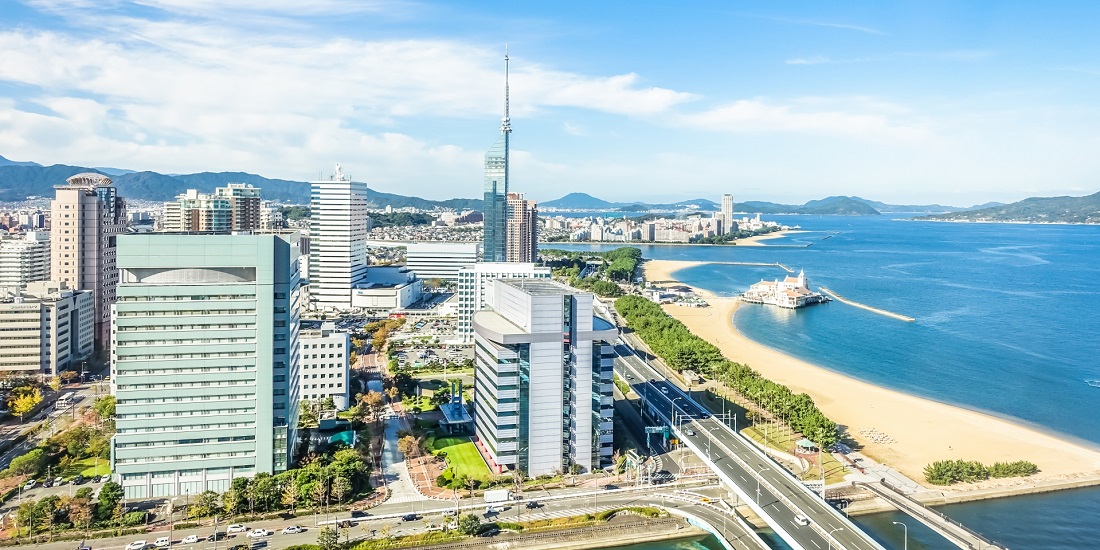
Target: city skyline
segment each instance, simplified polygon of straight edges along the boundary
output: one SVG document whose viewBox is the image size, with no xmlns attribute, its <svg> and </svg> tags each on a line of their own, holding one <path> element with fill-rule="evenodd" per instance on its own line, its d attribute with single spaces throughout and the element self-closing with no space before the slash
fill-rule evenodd
<svg viewBox="0 0 1100 550">
<path fill-rule="evenodd" d="M 6 56 L 0 64 L 0 154 L 10 159 L 175 173 L 241 171 L 306 182 L 337 160 L 374 189 L 436 199 L 477 196 L 487 136 L 499 114 L 499 61 L 505 43 L 511 43 L 515 116 L 525 129 L 512 146 L 516 179 L 539 202 L 580 190 L 611 200 L 660 201 L 733 192 L 739 199 L 798 203 L 828 195 L 858 195 L 895 203 L 975 204 L 991 200 L 1010 202 L 1030 196 L 1085 195 L 1096 191 L 1093 129 L 1100 119 L 1091 94 L 1100 75 L 1089 27 L 1100 7 L 1078 1 L 1043 7 L 904 4 L 868 7 L 852 3 L 740 9 L 714 3 L 671 9 L 621 3 L 557 7 L 401 2 L 233 3 L 154 1 L 95 3 L 72 0 L 34 0 L 4 6 L 8 26 L 0 35 Z"/>
</svg>

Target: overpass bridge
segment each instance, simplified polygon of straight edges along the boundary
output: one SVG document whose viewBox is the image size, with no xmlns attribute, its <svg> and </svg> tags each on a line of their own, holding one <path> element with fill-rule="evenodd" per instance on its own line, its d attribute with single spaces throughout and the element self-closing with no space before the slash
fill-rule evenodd
<svg viewBox="0 0 1100 550">
<path fill-rule="evenodd" d="M 928 507 L 907 495 L 884 480 L 876 483 L 854 482 L 857 486 L 864 487 L 899 510 L 913 517 L 957 546 L 962 549 L 987 550 L 1007 550 L 1005 547 L 985 537 L 943 514 Z"/>
<path fill-rule="evenodd" d="M 796 550 L 824 550 L 828 548 L 840 548 L 852 550 L 885 550 L 882 546 L 760 450 L 707 412 L 705 408 L 668 381 L 648 363 L 638 358 L 629 347 L 620 341 L 615 346 L 623 377 L 642 398 L 643 408 L 649 415 L 669 425 L 678 438 L 716 474 L 725 486 L 730 488 L 789 545 Z"/>
</svg>

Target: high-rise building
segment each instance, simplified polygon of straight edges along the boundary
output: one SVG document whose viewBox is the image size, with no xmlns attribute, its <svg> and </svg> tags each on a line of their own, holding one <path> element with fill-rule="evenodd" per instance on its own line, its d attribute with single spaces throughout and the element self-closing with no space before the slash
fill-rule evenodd
<svg viewBox="0 0 1100 550">
<path fill-rule="evenodd" d="M 368 268 L 367 243 L 369 217 L 368 212 L 367 184 L 352 181 L 350 177 L 344 174 L 338 164 L 333 175 L 327 180 L 311 182 L 311 203 L 309 273 L 309 288 L 311 307 L 318 310 L 346 310 L 352 308 L 352 289 L 365 280 Z"/>
<path fill-rule="evenodd" d="M 78 367 L 77 363 L 89 357 L 94 351 L 94 301 L 92 292 L 70 289 L 62 282 L 30 282 L 25 289 L 0 289 L 0 362 L 0 372 L 33 375 L 53 376 L 66 369 Z"/>
<path fill-rule="evenodd" d="M 439 279 L 449 282 L 457 282 L 459 270 L 470 265 L 477 263 L 481 245 L 477 243 L 460 243 L 427 242 L 423 243 L 408 243 L 406 254 L 406 267 L 421 279 Z"/>
<path fill-rule="evenodd" d="M 112 392 L 116 399 L 116 434 L 112 441 L 111 469 L 122 484 L 127 500 L 199 494 L 207 490 L 225 492 L 234 478 L 287 470 L 296 437 L 299 379 L 299 283 L 297 234 L 279 235 L 233 234 L 153 234 L 119 236 L 118 261 L 121 278 L 113 317 Z"/>
<path fill-rule="evenodd" d="M 492 281 L 487 310 L 476 313 L 473 319 L 475 346 L 475 422 L 478 446 L 496 472 L 514 468 L 529 476 L 575 471 L 586 472 L 610 464 L 613 451 L 613 352 L 610 344 L 618 335 L 613 324 L 593 316 L 593 295 L 551 281 L 503 279 Z"/>
<path fill-rule="evenodd" d="M 225 187 L 216 188 L 214 195 L 203 193 L 191 188 L 172 201 L 164 203 L 161 230 L 170 232 L 195 231 L 222 232 L 251 230 L 261 228 L 260 189 L 244 183 L 230 183 Z"/>
<path fill-rule="evenodd" d="M 229 183 L 224 187 L 216 188 L 214 195 L 227 198 L 230 202 L 232 213 L 232 231 L 243 231 L 261 228 L 261 200 L 260 195 L 261 189 L 245 183 Z"/>
<path fill-rule="evenodd" d="M 32 231 L 24 234 L 0 236 L 0 288 L 22 287 L 31 282 L 50 280 L 51 259 L 50 246 L 50 233 L 43 231 Z"/>
<path fill-rule="evenodd" d="M 327 398 L 332 398 L 336 409 L 345 410 L 350 406 L 349 397 L 349 369 L 350 337 L 347 332 L 336 331 L 334 322 L 326 322 L 318 329 L 303 329 L 299 334 L 299 374 L 299 399 L 320 403 Z"/>
<path fill-rule="evenodd" d="M 484 234 L 483 258 L 485 262 L 507 262 L 507 197 L 509 186 L 509 177 L 510 159 L 509 142 L 512 129 L 509 116 L 508 55 L 505 54 L 505 105 L 499 138 L 484 156 L 484 218 L 483 222 Z"/>
<path fill-rule="evenodd" d="M 483 262 L 459 269 L 458 298 L 458 319 L 457 332 L 464 340 L 469 341 L 473 335 L 472 319 L 475 312 L 485 309 L 489 286 L 492 280 L 501 278 L 516 279 L 551 279 L 551 271 L 550 267 L 539 267 L 532 263 Z"/>
<path fill-rule="evenodd" d="M 525 200 L 523 193 L 508 193 L 507 197 L 506 250 L 506 261 L 511 262 L 528 263 L 537 261 L 537 202 Z"/>
<path fill-rule="evenodd" d="M 727 234 L 731 233 L 735 230 L 733 222 L 734 206 L 733 198 L 731 194 L 724 194 L 722 197 L 721 210 L 722 224 L 723 222 L 722 231 Z"/>
<path fill-rule="evenodd" d="M 109 177 L 98 173 L 82 173 L 67 178 L 67 185 L 55 186 L 56 196 L 51 205 L 51 280 L 66 282 L 69 288 L 92 291 L 95 303 L 95 341 L 100 348 L 107 348 L 110 344 L 110 305 L 114 302 L 118 273 L 115 263 L 116 238 L 125 230 L 127 220 L 124 203 Z"/>
</svg>

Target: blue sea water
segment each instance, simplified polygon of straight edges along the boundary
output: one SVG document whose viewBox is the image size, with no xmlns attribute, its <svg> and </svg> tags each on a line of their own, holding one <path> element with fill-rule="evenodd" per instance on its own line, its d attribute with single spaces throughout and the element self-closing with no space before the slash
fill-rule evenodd
<svg viewBox="0 0 1100 550">
<path fill-rule="evenodd" d="M 1100 389 L 1086 383 L 1100 378 L 1100 284 L 1100 226 L 957 224 L 903 221 L 886 217 L 839 217 L 781 216 L 774 219 L 808 231 L 768 242 L 768 247 L 641 246 L 646 258 L 727 262 L 779 262 L 797 270 L 804 268 L 813 286 L 825 286 L 851 300 L 916 318 L 911 324 L 836 302 L 793 312 L 758 306 L 741 307 L 735 317 L 735 325 L 750 338 L 827 368 L 889 388 L 1001 416 L 1100 448 Z M 1011 548 L 1083 548 L 1100 533 L 1100 488 L 950 506 L 945 512 Z M 737 295 L 755 281 L 786 276 L 779 268 L 711 264 L 679 271 L 677 279 L 722 294 Z M 890 521 L 908 523 L 911 548 L 950 548 L 942 539 L 901 516 L 882 514 L 857 520 L 890 546 L 901 546 L 901 530 Z"/>
</svg>

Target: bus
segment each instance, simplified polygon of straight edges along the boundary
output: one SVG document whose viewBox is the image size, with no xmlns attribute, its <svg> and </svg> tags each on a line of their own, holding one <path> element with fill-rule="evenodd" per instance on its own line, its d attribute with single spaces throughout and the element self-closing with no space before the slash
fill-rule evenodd
<svg viewBox="0 0 1100 550">
<path fill-rule="evenodd" d="M 56 401 L 55 406 L 56 410 L 66 409 L 74 404 L 78 400 L 75 394 L 70 392 L 63 395 Z"/>
</svg>

